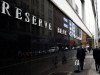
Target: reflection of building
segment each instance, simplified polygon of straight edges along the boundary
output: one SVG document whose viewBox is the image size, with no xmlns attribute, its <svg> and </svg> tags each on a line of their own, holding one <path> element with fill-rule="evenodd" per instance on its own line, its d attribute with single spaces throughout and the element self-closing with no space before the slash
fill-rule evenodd
<svg viewBox="0 0 100 75">
<path fill-rule="evenodd" d="M 21 75 L 22 73 L 28 75 L 36 75 L 41 72 L 49 69 L 55 66 L 56 64 L 57 66 L 59 62 L 62 62 L 63 64 L 63 57 L 66 58 L 66 57 L 69 59 L 73 57 L 75 50 L 70 50 L 70 45 L 69 26 L 69 22 L 70 18 L 66 15 L 53 4 L 50 1 L 46 0 L 40 1 L 42 0 L 27 0 L 29 1 L 23 0 L 25 1 L 20 0 L 16 1 L 9 0 L 5 0 L 1 2 L 1 9 L 0 7 L 2 13 L 0 13 L 0 55 L 2 56 L 0 61 L 1 63 L 0 68 L 4 67 L 2 74 L 4 74 L 3 72 L 5 72 L 8 74 L 5 66 L 14 65 L 16 64 L 16 66 L 11 66 L 10 68 L 6 67 L 10 70 L 11 70 L 12 74 L 17 75 Z M 72 55 L 67 55 L 67 50 L 69 50 L 68 52 Z M 64 54 L 64 55 L 62 54 L 63 52 Z M 67 21 L 68 19 L 68 23 Z M 72 41 L 71 43 L 73 43 Z M 1 71 L 0 73 L 1 75 Z M 20 64 L 17 64 L 18 63 Z M 44 67 L 45 66 L 47 67 Z"/>
<path fill-rule="evenodd" d="M 90 36 L 92 36 L 92 35 L 79 16 L 83 17 L 81 15 L 79 6 L 76 3 L 75 5 L 75 0 L 71 0 L 75 11 L 72 8 L 66 0 L 6 0 L 5 0 L 0 3 L 1 7 L 0 20 L 0 55 L 2 56 L 0 61 L 1 63 L 0 68 L 6 73 L 1 73 L 4 74 L 10 74 L 6 72 L 8 72 L 8 69 L 12 71 L 9 72 L 13 72 L 11 74 L 15 75 L 19 75 L 23 74 L 28 75 L 37 75 L 41 72 L 45 71 L 53 67 L 58 65 L 58 63 L 62 62 L 63 64 L 63 58 L 66 59 L 71 59 L 74 55 L 75 50 L 72 50 L 78 45 L 80 45 L 82 38 L 82 30 Z M 60 6 L 61 5 L 65 5 L 65 7 L 64 9 L 58 5 L 59 3 L 58 1 L 60 1 Z M 10 68 L 8 67 L 5 66 L 10 66 Z M 4 67 L 3 69 L 1 68 Z"/>
<path fill-rule="evenodd" d="M 87 34 L 84 32 L 82 32 L 82 40 L 81 42 L 83 45 L 87 45 Z"/>
</svg>

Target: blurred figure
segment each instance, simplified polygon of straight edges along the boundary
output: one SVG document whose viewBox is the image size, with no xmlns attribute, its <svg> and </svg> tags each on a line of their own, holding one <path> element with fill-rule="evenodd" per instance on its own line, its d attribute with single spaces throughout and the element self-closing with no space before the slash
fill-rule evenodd
<svg viewBox="0 0 100 75">
<path fill-rule="evenodd" d="M 100 75 L 100 46 L 98 49 L 97 59 L 99 60 L 97 60 L 98 66 L 98 70 Z"/>
<path fill-rule="evenodd" d="M 89 54 L 92 48 L 90 45 L 88 48 Z"/>
<path fill-rule="evenodd" d="M 99 49 L 97 45 L 96 48 L 93 49 L 93 57 L 95 61 L 96 72 L 97 71 L 99 70 L 100 62 L 100 47 Z M 99 71 L 99 73 L 100 73 L 100 72 Z"/>
<path fill-rule="evenodd" d="M 86 54 L 86 49 L 84 45 L 83 45 L 79 48 L 77 48 L 77 56 L 76 54 L 77 59 L 79 59 L 81 70 L 83 70 L 84 61 Z"/>
<path fill-rule="evenodd" d="M 92 48 L 89 44 L 88 46 L 87 44 L 86 49 L 89 55 L 90 51 L 91 53 Z"/>
</svg>

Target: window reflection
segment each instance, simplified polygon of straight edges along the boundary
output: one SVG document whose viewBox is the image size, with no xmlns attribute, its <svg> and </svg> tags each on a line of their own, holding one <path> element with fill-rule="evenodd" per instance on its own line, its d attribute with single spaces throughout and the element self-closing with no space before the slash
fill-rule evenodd
<svg viewBox="0 0 100 75">
<path fill-rule="evenodd" d="M 28 12 L 32 15 L 35 15 L 37 18 L 38 19 L 40 18 L 44 21 L 42 22 L 46 21 L 51 24 L 50 26 L 46 26 L 46 23 L 44 27 L 41 27 L 34 25 L 30 22 L 31 23 L 27 23 L 24 21 L 18 20 L 13 17 L 1 14 L 0 15 L 0 55 L 2 55 L 2 59 L 1 61 L 3 65 L 2 66 L 6 64 L 6 65 L 14 63 L 19 62 L 26 60 L 34 59 L 35 57 L 38 58 L 38 56 L 51 54 L 63 51 L 67 51 L 71 49 L 73 49 L 74 50 L 76 46 L 79 42 L 79 40 L 75 37 L 80 37 L 81 34 L 80 31 L 79 27 L 78 27 L 63 13 L 61 11 L 46 0 L 42 2 L 41 0 L 35 0 L 32 2 L 32 6 L 27 3 L 21 2 L 19 1 L 20 4 L 16 4 L 16 8 L 17 6 L 17 5 L 23 10 L 22 14 L 22 17 L 25 18 L 25 17 L 23 14 L 24 12 Z M 9 3 L 12 4 L 11 7 L 12 8 L 13 7 L 13 3 Z M 14 14 L 13 10 L 10 11 Z M 52 28 L 52 29 L 50 28 L 51 26 Z M 35 20 L 37 21 L 39 20 Z M 5 61 L 6 59 L 6 63 Z M 21 7 L 22 6 L 24 7 Z M 43 11 L 40 11 L 41 10 Z M 43 24 L 44 26 L 44 23 Z"/>
</svg>

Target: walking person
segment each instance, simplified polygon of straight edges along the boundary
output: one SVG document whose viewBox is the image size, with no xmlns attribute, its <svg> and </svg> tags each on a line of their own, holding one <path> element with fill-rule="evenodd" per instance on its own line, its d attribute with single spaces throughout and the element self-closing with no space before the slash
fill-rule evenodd
<svg viewBox="0 0 100 75">
<path fill-rule="evenodd" d="M 100 47 L 99 49 L 96 45 L 96 48 L 93 49 L 93 57 L 95 61 L 96 72 L 97 71 L 99 71 L 100 74 Z"/>
<path fill-rule="evenodd" d="M 90 45 L 88 48 L 89 54 L 92 48 Z"/>
<path fill-rule="evenodd" d="M 81 70 L 83 70 L 84 62 L 84 61 L 86 54 L 86 49 L 84 45 L 81 46 L 83 47 L 78 48 L 77 51 L 77 55 L 76 56 L 79 61 Z"/>
<path fill-rule="evenodd" d="M 99 46 L 97 56 L 98 67 L 99 75 L 100 73 L 100 48 Z"/>
<path fill-rule="evenodd" d="M 98 72 L 98 61 L 97 57 L 98 51 L 98 47 L 96 46 L 97 47 L 93 49 L 93 57 L 95 61 L 96 72 L 97 70 Z"/>
</svg>

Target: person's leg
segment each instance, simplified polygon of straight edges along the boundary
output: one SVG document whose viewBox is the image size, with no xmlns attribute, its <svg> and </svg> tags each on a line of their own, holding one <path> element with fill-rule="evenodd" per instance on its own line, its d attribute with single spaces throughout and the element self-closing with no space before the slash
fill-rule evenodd
<svg viewBox="0 0 100 75">
<path fill-rule="evenodd" d="M 100 60 L 98 60 L 98 64 L 97 62 L 98 66 L 98 69 L 100 75 Z"/>
<path fill-rule="evenodd" d="M 98 64 L 98 69 L 100 75 L 100 64 Z"/>
<path fill-rule="evenodd" d="M 98 64 L 95 62 L 96 71 L 98 71 Z"/>
<path fill-rule="evenodd" d="M 81 59 L 80 61 L 80 65 L 82 71 L 83 70 L 84 60 L 85 59 Z"/>
<path fill-rule="evenodd" d="M 99 67 L 99 60 L 96 59 L 95 62 L 96 71 L 98 71 Z"/>
</svg>

